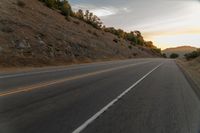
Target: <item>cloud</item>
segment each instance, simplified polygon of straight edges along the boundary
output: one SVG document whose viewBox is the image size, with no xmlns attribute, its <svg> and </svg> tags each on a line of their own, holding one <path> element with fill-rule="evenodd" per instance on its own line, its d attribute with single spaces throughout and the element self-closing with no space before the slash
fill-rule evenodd
<svg viewBox="0 0 200 133">
<path fill-rule="evenodd" d="M 119 11 L 115 8 L 113 7 L 98 7 L 94 5 L 88 4 L 75 4 L 73 5 L 72 6 L 73 10 L 78 11 L 76 10 L 81 9 L 85 11 L 86 10 L 88 10 L 99 17 L 101 17 L 113 15 L 117 13 Z"/>
<path fill-rule="evenodd" d="M 75 3 L 77 4 L 72 4 L 72 6 L 73 10 L 78 11 L 76 10 L 81 9 L 85 11 L 86 10 L 90 10 L 90 12 L 91 12 L 98 16 L 99 17 L 104 17 L 112 15 L 116 15 L 118 14 L 131 12 L 132 11 L 128 8 L 126 7 L 116 8 L 118 7 L 108 6 L 100 6 L 89 4 L 83 3 L 85 4 Z"/>
<path fill-rule="evenodd" d="M 91 12 L 92 12 L 96 15 L 100 17 L 103 17 L 113 15 L 118 13 L 118 10 L 114 8 L 110 7 L 101 7 L 103 8 L 92 9 Z"/>
<path fill-rule="evenodd" d="M 176 40 L 178 45 L 180 43 L 180 39 L 184 38 L 185 36 L 180 37 L 179 35 L 187 34 L 196 36 L 190 39 L 191 42 L 196 43 L 197 38 L 197 34 L 200 34 L 200 0 L 123 0 L 125 1 L 119 0 L 105 0 L 101 1 L 97 0 L 71 0 L 72 5 L 73 9 L 81 9 L 85 10 L 88 9 L 93 12 L 95 15 L 99 16 L 106 26 L 110 26 L 123 29 L 127 31 L 140 30 L 147 39 L 151 39 L 158 43 L 164 43 L 165 40 L 167 44 L 168 39 L 174 35 L 179 39 Z M 161 38 L 165 38 L 166 36 L 173 35 L 165 39 L 161 39 L 164 41 L 157 41 L 159 34 Z M 176 44 L 175 40 L 172 44 Z M 200 45 L 200 40 L 199 43 Z"/>
<path fill-rule="evenodd" d="M 111 15 L 115 15 L 125 12 L 127 13 L 130 12 L 130 9 L 126 8 L 127 7 L 121 8 L 117 8 L 119 9 L 112 7 L 101 7 L 103 8 L 92 9 L 91 12 L 92 12 L 96 15 L 100 17 L 110 16 Z"/>
</svg>

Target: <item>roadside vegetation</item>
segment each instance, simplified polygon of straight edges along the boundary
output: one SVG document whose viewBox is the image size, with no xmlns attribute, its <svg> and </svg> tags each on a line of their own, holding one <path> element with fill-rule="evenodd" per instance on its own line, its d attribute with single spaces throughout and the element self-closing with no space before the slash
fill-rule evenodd
<svg viewBox="0 0 200 133">
<path fill-rule="evenodd" d="M 200 56 L 200 49 L 197 49 L 197 50 L 190 53 L 188 53 L 184 55 L 187 60 L 195 59 L 196 58 Z"/>
<path fill-rule="evenodd" d="M 188 72 L 188 76 L 193 80 L 196 85 L 194 86 L 197 86 L 195 91 L 196 91 L 197 95 L 199 95 L 200 97 L 200 48 L 198 49 L 197 49 L 184 55 L 185 59 L 183 59 L 177 60 L 177 61 L 179 65 L 179 67 L 180 65 L 187 74 Z"/>
<path fill-rule="evenodd" d="M 172 53 L 170 56 L 171 59 L 175 59 L 179 57 L 179 54 L 175 53 Z"/>
<path fill-rule="evenodd" d="M 167 55 L 164 53 L 163 52 L 162 57 L 167 58 Z"/>
<path fill-rule="evenodd" d="M 17 5 L 20 7 L 25 7 L 25 3 L 23 1 L 19 0 L 17 2 Z"/>
<path fill-rule="evenodd" d="M 123 39 L 129 41 L 130 41 L 131 45 L 136 46 L 136 45 L 149 48 L 154 52 L 160 54 L 161 54 L 161 49 L 157 48 L 151 41 L 145 41 L 140 31 L 136 31 L 126 32 L 125 31 L 121 29 L 117 29 L 113 27 L 107 27 L 104 25 L 103 24 L 99 17 L 95 15 L 91 12 L 88 10 L 84 11 L 80 9 L 77 11 L 72 11 L 72 10 L 71 6 L 67 0 L 38 0 L 40 1 L 44 3 L 45 3 L 45 5 L 52 9 L 54 9 L 60 11 L 60 13 L 66 17 L 66 19 L 70 21 L 70 17 L 73 17 L 85 22 L 90 25 L 99 30 L 103 30 L 102 31 L 111 33 L 115 35 L 120 39 L 118 40 Z"/>
</svg>

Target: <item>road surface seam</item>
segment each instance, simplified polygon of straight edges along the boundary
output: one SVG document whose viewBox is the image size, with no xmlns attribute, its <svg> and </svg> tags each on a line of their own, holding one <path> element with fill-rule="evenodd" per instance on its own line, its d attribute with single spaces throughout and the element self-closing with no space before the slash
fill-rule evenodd
<svg viewBox="0 0 200 133">
<path fill-rule="evenodd" d="M 28 72 L 16 74 L 12 74 L 0 76 L 0 79 L 10 78 L 14 78 L 22 76 L 26 76 L 40 74 L 48 73 L 59 72 L 64 71 L 78 69 L 76 68 L 59 68 L 61 69 L 53 70 L 47 70 L 35 72 Z M 86 68 L 90 66 L 88 66 L 83 66 L 80 68 Z"/>
<path fill-rule="evenodd" d="M 9 78 L 13 78 L 23 76 L 35 75 L 37 74 L 50 73 L 64 71 L 70 70 L 79 69 L 90 67 L 92 66 L 87 65 L 87 63 L 85 64 L 79 64 L 82 65 L 81 68 L 70 68 L 74 66 L 72 65 L 70 66 L 65 68 L 61 68 L 53 70 L 43 70 L 36 72 L 27 72 L 15 74 L 8 74 L 2 75 L 1 74 L 0 79 Z M 98 63 L 99 66 L 111 64 L 113 62 L 108 62 L 105 64 L 104 64 L 105 62 L 101 62 L 103 63 Z M 95 65 L 95 63 L 90 63 L 91 65 Z M 84 66 L 85 65 L 87 66 Z"/>
<path fill-rule="evenodd" d="M 150 71 L 137 81 L 131 86 L 123 92 L 113 100 L 105 106 L 99 111 L 91 117 L 76 129 L 71 133 L 79 133 L 83 131 L 86 127 L 94 121 L 107 110 L 113 105 L 121 98 L 125 95 L 131 90 L 138 84 L 143 80 L 154 71 L 160 67 L 160 66 L 164 64 L 162 63 L 158 65 Z"/>
<path fill-rule="evenodd" d="M 92 76 L 99 74 L 100 74 L 112 71 L 121 69 L 131 67 L 133 66 L 149 63 L 153 61 L 148 61 L 146 62 L 138 63 L 126 65 L 118 67 L 112 68 L 107 69 L 94 72 L 89 73 L 76 76 L 66 78 L 58 80 L 56 80 L 40 83 L 33 85 L 28 86 L 14 89 L 9 91 L 5 91 L 0 93 L 0 97 L 6 96 L 19 93 L 23 92 L 27 92 L 44 87 L 53 85 L 61 83 L 68 81 L 70 81 L 78 79 L 87 77 Z"/>
</svg>

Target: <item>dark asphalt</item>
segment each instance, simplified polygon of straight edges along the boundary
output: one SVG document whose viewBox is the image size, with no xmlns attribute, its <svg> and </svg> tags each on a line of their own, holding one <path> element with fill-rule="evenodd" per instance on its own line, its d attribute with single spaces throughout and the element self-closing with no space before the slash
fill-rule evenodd
<svg viewBox="0 0 200 133">
<path fill-rule="evenodd" d="M 49 82 L 62 79 L 86 74 L 90 73 L 101 72 L 96 74 L 74 79 L 72 80 L 43 87 L 25 92 L 20 92 L 0 96 L 0 133 L 68 133 L 72 132 L 80 126 L 110 102 L 140 79 L 150 71 L 160 64 L 163 63 L 160 67 L 151 73 L 118 101 L 85 128 L 82 132 L 87 133 L 200 133 L 200 101 L 181 71 L 173 60 L 155 59 L 139 59 L 135 60 L 115 61 L 80 65 L 76 65 L 65 68 L 55 68 L 36 70 L 31 72 L 19 73 L 0 74 L 0 95 L 5 92 L 10 91 L 16 91 L 16 89 L 23 87 L 28 88 L 42 82 Z"/>
</svg>

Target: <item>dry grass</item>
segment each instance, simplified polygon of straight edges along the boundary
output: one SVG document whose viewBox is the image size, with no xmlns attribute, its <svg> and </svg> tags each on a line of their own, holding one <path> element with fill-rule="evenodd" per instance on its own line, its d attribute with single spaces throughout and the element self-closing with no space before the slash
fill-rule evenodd
<svg viewBox="0 0 200 133">
<path fill-rule="evenodd" d="M 91 62 L 96 60 L 128 58 L 135 58 L 134 53 L 136 53 L 138 57 L 155 57 L 156 55 L 149 48 L 144 51 L 140 50 L 137 46 L 133 46 L 130 50 L 130 42 L 123 40 L 112 40 L 117 37 L 112 34 L 96 29 L 82 21 L 75 18 L 70 17 L 70 21 L 67 21 L 58 11 L 50 9 L 42 3 L 37 0 L 4 0 L 1 2 L 1 6 L 0 15 L 1 13 L 0 27 L 2 37 L 0 37 L 0 44 L 3 49 L 4 53 L 0 52 L 0 66 L 8 67 L 29 67 L 44 66 L 65 64 L 72 63 L 83 62 L 83 59 L 89 59 Z M 16 8 L 17 5 L 20 8 Z M 121 43 L 116 43 L 115 41 L 119 42 Z M 123 47 L 120 45 L 123 44 Z"/>
<path fill-rule="evenodd" d="M 198 86 L 200 89 L 200 57 L 193 60 L 189 61 L 184 60 L 186 59 L 181 59 L 177 60 L 177 62 L 188 74 Z"/>
</svg>

